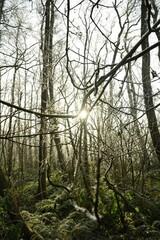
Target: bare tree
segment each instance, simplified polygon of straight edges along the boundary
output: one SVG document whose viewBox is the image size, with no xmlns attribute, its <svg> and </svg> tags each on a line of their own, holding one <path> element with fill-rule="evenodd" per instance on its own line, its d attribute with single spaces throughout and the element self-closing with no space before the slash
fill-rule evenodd
<svg viewBox="0 0 160 240">
<path fill-rule="evenodd" d="M 152 88 L 151 84 L 150 69 L 150 53 L 148 52 L 142 56 L 142 79 L 143 85 L 144 99 L 146 111 L 146 113 L 148 121 L 148 125 L 152 140 L 155 151 L 157 155 L 157 158 L 160 162 L 160 135 L 156 116 L 154 106 Z M 152 31 L 150 24 L 150 20 L 151 14 L 150 10 L 147 4 L 148 2 L 149 1 L 142 0 L 141 7 L 141 36 L 143 37 L 148 31 Z M 147 36 L 142 43 L 142 51 L 143 51 L 149 47 L 149 40 Z"/>
</svg>

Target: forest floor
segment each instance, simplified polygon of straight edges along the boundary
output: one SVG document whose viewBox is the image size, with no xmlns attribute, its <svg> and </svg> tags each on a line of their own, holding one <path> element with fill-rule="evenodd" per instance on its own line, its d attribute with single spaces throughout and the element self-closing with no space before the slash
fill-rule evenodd
<svg viewBox="0 0 160 240">
<path fill-rule="evenodd" d="M 89 240 L 114 240 L 118 239 L 129 240 L 135 239 L 144 240 L 160 240 L 160 221 L 156 220 L 151 224 L 147 223 L 147 221 L 141 213 L 141 221 L 138 219 L 133 222 L 133 217 L 132 219 L 128 217 L 128 227 L 124 230 L 122 226 L 113 226 L 105 217 L 101 219 L 99 223 L 96 218 L 93 214 L 88 212 L 85 208 L 78 206 L 67 191 L 63 189 L 53 188 L 52 186 L 48 186 L 48 196 L 45 200 L 37 201 L 34 194 L 35 186 L 31 187 L 28 184 L 26 187 L 26 198 L 25 196 L 25 191 L 23 195 L 22 203 L 26 203 L 26 206 L 23 206 L 21 212 L 22 217 L 26 220 L 28 225 L 35 233 L 36 239 L 40 239 L 51 240 Z M 31 191 L 29 195 L 29 191 Z"/>
<path fill-rule="evenodd" d="M 22 218 L 32 233 L 31 240 L 103 240 L 114 240 L 118 239 L 129 240 L 160 240 L 160 219 L 156 219 L 150 224 L 142 213 L 138 215 L 142 218 L 134 221 L 134 216 L 128 213 L 127 225 L 125 231 L 122 226 L 114 226 L 107 218 L 103 217 L 97 221 L 97 218 L 85 208 L 75 201 L 65 189 L 58 188 L 48 185 L 47 188 L 47 195 L 46 199 L 38 200 L 36 195 L 37 187 L 37 183 L 31 182 L 21 187 L 14 189 L 12 193 L 16 199 Z M 27 239 L 16 224 L 11 223 L 7 223 L 8 219 L 5 215 L 5 207 L 3 208 L 2 200 L 1 199 L 0 220 L 1 229 L 0 232 L 0 239 L 9 240 L 23 240 Z M 5 204 L 7 203 L 7 198 L 4 198 Z"/>
</svg>

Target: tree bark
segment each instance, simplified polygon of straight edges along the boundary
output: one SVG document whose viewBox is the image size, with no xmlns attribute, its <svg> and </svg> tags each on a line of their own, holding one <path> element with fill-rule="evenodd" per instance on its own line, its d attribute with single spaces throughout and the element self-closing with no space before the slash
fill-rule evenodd
<svg viewBox="0 0 160 240">
<path fill-rule="evenodd" d="M 45 113 L 47 108 L 48 94 L 48 79 L 49 69 L 48 65 L 49 53 L 49 34 L 50 28 L 49 24 L 50 20 L 50 0 L 46 0 L 45 11 L 45 21 L 44 40 L 44 46 L 42 46 L 43 62 L 43 73 L 42 77 L 41 96 L 41 113 Z M 47 153 L 46 146 L 47 142 L 46 135 L 42 133 L 46 133 L 46 121 L 45 117 L 41 117 L 40 124 L 40 129 L 39 148 L 39 170 L 38 189 L 38 195 L 41 199 L 45 198 L 46 194 L 46 163 Z"/>
<path fill-rule="evenodd" d="M 153 10 L 151 13 L 153 20 L 154 23 L 156 23 L 157 19 L 158 21 L 159 15 L 159 11 L 157 6 L 155 0 L 151 0 L 151 3 Z M 158 41 L 160 41 L 160 31 L 159 30 L 155 32 L 155 33 L 157 37 Z M 158 48 L 158 52 L 159 62 L 160 60 L 160 44 Z"/>
<path fill-rule="evenodd" d="M 50 16 L 49 35 L 49 42 L 48 62 L 49 70 L 48 68 L 49 73 L 48 76 L 49 86 L 49 90 L 50 102 L 52 103 L 55 101 L 53 89 L 54 89 L 54 83 L 53 62 L 53 34 L 55 18 L 55 12 L 54 5 L 50 0 Z M 53 136 L 54 137 L 50 139 L 53 140 L 52 139 L 54 140 L 56 147 L 59 164 L 62 171 L 64 173 L 66 172 L 66 168 L 64 155 L 62 150 L 61 141 L 60 137 L 58 133 L 54 133 Z M 54 119 L 50 120 L 53 124 L 55 128 L 58 128 L 58 123 L 56 118 L 52 118 Z M 53 104 L 52 111 L 54 111 L 54 106 Z M 52 141 L 51 142 L 51 149 L 52 147 Z"/>
<path fill-rule="evenodd" d="M 142 78 L 143 88 L 144 100 L 147 118 L 148 122 L 148 126 L 150 133 L 152 141 L 157 157 L 160 163 L 160 135 L 158 127 L 157 120 L 154 108 L 154 104 L 153 100 L 152 91 L 151 81 L 150 74 L 150 53 L 148 52 L 142 56 Z M 143 36 L 148 30 L 147 18 L 148 16 L 148 11 L 147 7 L 146 2 L 145 0 L 142 0 L 141 7 L 141 36 Z M 142 43 L 142 51 L 149 47 L 149 40 L 147 36 L 144 41 Z"/>
<path fill-rule="evenodd" d="M 1 0 L 0 3 L 0 22 L 1 22 L 3 10 L 3 8 L 5 0 Z"/>
<path fill-rule="evenodd" d="M 4 173 L 0 167 L 0 197 L 1 195 L 3 198 L 5 190 L 6 189 L 9 187 L 9 184 L 4 174 Z"/>
</svg>

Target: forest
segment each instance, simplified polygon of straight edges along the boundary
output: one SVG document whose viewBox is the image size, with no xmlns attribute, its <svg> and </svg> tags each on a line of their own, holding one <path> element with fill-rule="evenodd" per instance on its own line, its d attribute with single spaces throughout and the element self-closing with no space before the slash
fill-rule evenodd
<svg viewBox="0 0 160 240">
<path fill-rule="evenodd" d="M 0 240 L 122 240 L 160 240 L 160 86 L 160 0 L 154 0 L 37 0 L 0 0 L 0 7 Z"/>
</svg>

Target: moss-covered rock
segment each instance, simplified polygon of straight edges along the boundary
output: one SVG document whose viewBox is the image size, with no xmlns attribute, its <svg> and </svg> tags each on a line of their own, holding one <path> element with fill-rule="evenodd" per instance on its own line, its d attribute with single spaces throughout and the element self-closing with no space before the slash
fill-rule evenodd
<svg viewBox="0 0 160 240">
<path fill-rule="evenodd" d="M 35 213 L 33 214 L 26 211 L 22 211 L 21 214 L 24 220 L 27 224 L 27 225 L 34 233 L 33 237 L 31 237 L 35 240 L 40 240 L 45 239 L 49 240 L 50 239 L 54 239 L 55 235 L 55 232 L 57 232 L 58 222 L 59 221 L 51 214 L 53 213 L 42 215 L 44 214 L 39 214 Z M 56 226 L 55 221 L 57 224 Z M 55 219 L 57 220 L 56 222 Z M 54 222 L 53 221 L 54 218 Z M 47 221 L 47 225 L 46 223 Z M 48 223 L 49 221 L 49 225 Z"/>
</svg>

